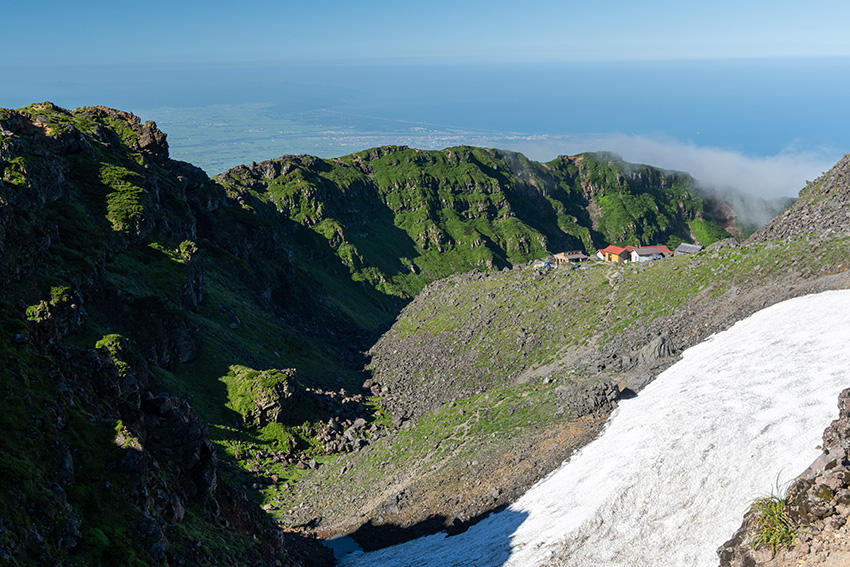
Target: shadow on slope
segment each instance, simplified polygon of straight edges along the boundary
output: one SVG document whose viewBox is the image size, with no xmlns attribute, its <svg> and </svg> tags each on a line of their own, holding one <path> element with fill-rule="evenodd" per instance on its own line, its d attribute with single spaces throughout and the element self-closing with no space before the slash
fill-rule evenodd
<svg viewBox="0 0 850 567">
<path fill-rule="evenodd" d="M 498 522 L 494 522 L 490 533 L 486 537 L 486 552 L 490 559 L 489 564 L 502 564 L 511 554 L 510 535 L 528 517 L 527 513 L 508 510 L 508 505 L 504 504 L 465 520 L 456 517 L 452 518 L 438 514 L 410 526 L 403 526 L 392 523 L 377 524 L 374 520 L 370 520 L 348 536 L 354 539 L 365 551 L 369 552 L 400 544 L 425 536 L 443 533 L 449 538 L 462 534 L 483 520 L 495 514 L 499 515 Z"/>
</svg>

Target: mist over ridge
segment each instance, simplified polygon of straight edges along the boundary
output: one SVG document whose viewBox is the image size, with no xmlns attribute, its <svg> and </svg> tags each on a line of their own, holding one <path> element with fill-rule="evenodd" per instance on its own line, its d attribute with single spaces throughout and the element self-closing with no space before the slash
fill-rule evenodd
<svg viewBox="0 0 850 567">
<path fill-rule="evenodd" d="M 801 189 L 811 180 L 815 179 L 831 167 L 830 151 L 797 151 L 791 148 L 772 156 L 749 156 L 739 152 L 711 147 L 700 147 L 667 138 L 656 139 L 640 136 L 613 135 L 609 137 L 587 142 L 587 147 L 607 148 L 630 162 L 651 164 L 657 167 L 685 171 L 696 179 L 698 189 L 705 195 L 728 202 L 736 212 L 741 224 L 755 228 L 763 226 L 794 200 Z"/>
</svg>

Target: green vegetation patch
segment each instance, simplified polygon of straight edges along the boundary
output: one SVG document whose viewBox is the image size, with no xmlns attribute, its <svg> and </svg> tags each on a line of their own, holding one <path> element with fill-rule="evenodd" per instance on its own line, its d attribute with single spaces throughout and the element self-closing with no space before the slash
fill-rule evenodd
<svg viewBox="0 0 850 567">
<path fill-rule="evenodd" d="M 119 377 L 123 378 L 127 376 L 131 369 L 130 364 L 125 360 L 126 354 L 130 349 L 129 340 L 122 336 L 117 334 L 110 334 L 105 336 L 94 345 L 96 349 L 106 348 L 108 351 L 119 373 Z"/>
<path fill-rule="evenodd" d="M 695 219 L 688 223 L 694 237 L 698 242 L 704 246 L 708 246 L 718 241 L 731 237 L 731 235 L 726 231 L 713 219 Z"/>
<path fill-rule="evenodd" d="M 568 349 L 585 345 L 592 339 L 601 348 L 618 338 L 622 332 L 639 329 L 656 319 L 670 315 L 690 301 L 705 297 L 718 299 L 731 290 L 761 285 L 791 277 L 825 275 L 845 271 L 850 265 L 841 251 L 850 239 L 840 238 L 814 244 L 804 241 L 768 243 L 707 250 L 692 256 L 685 255 L 649 262 L 618 265 L 591 262 L 584 271 L 561 266 L 536 281 L 532 270 L 524 270 L 448 278 L 431 285 L 424 296 L 407 307 L 384 338 L 389 345 L 403 339 L 405 347 L 439 351 L 442 358 L 417 362 L 415 367 L 399 371 L 392 365 L 375 366 L 390 382 L 440 372 L 446 359 L 477 360 L 475 368 L 467 370 L 470 380 L 479 386 L 498 384 L 503 378 L 560 359 Z M 375 348 L 377 359 L 383 361 L 384 352 L 379 342 Z"/>
<path fill-rule="evenodd" d="M 179 303 L 181 291 L 187 283 L 187 273 L 183 250 L 169 248 L 157 242 L 128 247 L 123 253 L 115 255 L 108 264 L 110 281 L 118 288 L 138 296 L 153 295 L 160 295 L 174 303 Z"/>
<path fill-rule="evenodd" d="M 767 547 L 773 552 L 790 547 L 796 538 L 796 528 L 789 518 L 786 509 L 786 500 L 777 496 L 772 496 L 756 500 L 750 507 L 748 513 L 748 521 L 754 530 L 753 545 L 757 548 Z"/>
<path fill-rule="evenodd" d="M 415 296 L 429 281 L 475 268 L 497 270 L 563 250 L 583 248 L 589 251 L 608 242 L 679 244 L 690 236 L 684 219 L 700 216 L 704 202 L 693 191 L 693 180 L 685 174 L 632 165 L 607 155 L 584 154 L 541 165 L 513 152 L 461 146 L 433 152 L 388 145 L 328 161 L 308 156 L 291 156 L 264 163 L 262 168 L 235 167 L 218 178 L 231 195 L 241 197 L 244 207 L 259 212 L 266 200 L 274 204 L 278 214 L 321 236 L 325 242 L 311 242 L 310 261 L 301 265 L 305 271 L 324 283 L 324 274 L 338 262 L 352 281 L 385 295 L 407 299 Z M 350 313 L 352 302 L 329 294 L 329 299 Z M 316 261 L 318 248 L 330 249 L 336 258 Z M 594 221 L 588 211 L 595 205 L 600 213 Z M 247 205 L 249 196 L 258 200 Z"/>
<path fill-rule="evenodd" d="M 220 379 L 227 385 L 228 397 L 227 407 L 240 414 L 245 422 L 255 426 L 263 425 L 265 420 L 277 421 L 284 416 L 273 415 L 263 416 L 264 408 L 280 407 L 286 397 L 294 395 L 295 389 L 295 384 L 293 376 L 277 369 L 264 370 L 260 371 L 239 365 L 232 365 L 227 375 Z"/>
<path fill-rule="evenodd" d="M 0 177 L 4 181 L 15 186 L 21 187 L 26 185 L 27 181 L 27 165 L 23 156 L 19 156 L 0 162 L 2 169 L 0 169 Z"/>
<path fill-rule="evenodd" d="M 28 306 L 26 312 L 27 319 L 34 322 L 41 322 L 46 320 L 50 315 L 51 310 L 71 303 L 74 299 L 74 295 L 70 287 L 64 286 L 55 286 L 50 289 L 49 298 L 40 302 L 39 304 Z"/>
<path fill-rule="evenodd" d="M 125 232 L 139 233 L 145 220 L 145 213 L 148 205 L 149 197 L 145 190 L 139 185 L 143 179 L 140 175 L 125 168 L 108 163 L 100 163 L 100 181 L 111 190 L 106 196 L 107 216 L 114 230 Z"/>
</svg>

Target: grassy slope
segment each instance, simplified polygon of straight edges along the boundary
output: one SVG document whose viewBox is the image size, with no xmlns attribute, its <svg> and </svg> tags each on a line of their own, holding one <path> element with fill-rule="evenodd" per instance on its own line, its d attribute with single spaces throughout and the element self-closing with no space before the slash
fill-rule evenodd
<svg viewBox="0 0 850 567">
<path fill-rule="evenodd" d="M 807 241 L 798 241 L 726 248 L 695 256 L 681 256 L 654 263 L 619 266 L 596 263 L 586 271 L 557 270 L 540 281 L 534 281 L 529 271 L 514 271 L 469 281 L 462 278 L 456 285 L 450 279 L 440 288 L 439 299 L 414 303 L 405 310 L 384 340 L 400 337 L 420 341 L 430 337 L 441 340 L 450 347 L 449 356 L 458 356 L 467 351 L 473 351 L 483 373 L 495 380 L 504 373 L 514 374 L 530 366 L 544 364 L 559 358 L 564 350 L 589 344 L 592 339 L 599 349 L 626 329 L 646 327 L 657 318 L 672 314 L 696 297 L 717 298 L 740 286 L 760 286 L 779 279 L 792 267 L 808 277 L 839 272 L 847 268 L 841 252 L 848 239 L 838 238 L 819 243 L 815 249 Z M 516 336 L 519 328 L 528 330 L 518 350 Z M 460 335 L 468 335 L 465 341 L 450 340 Z"/>
</svg>

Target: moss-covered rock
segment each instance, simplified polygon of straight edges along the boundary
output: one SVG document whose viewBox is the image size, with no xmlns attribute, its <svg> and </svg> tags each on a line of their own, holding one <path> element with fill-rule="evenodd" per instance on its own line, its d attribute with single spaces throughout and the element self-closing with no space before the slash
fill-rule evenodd
<svg viewBox="0 0 850 567">
<path fill-rule="evenodd" d="M 271 423 L 291 422 L 291 414 L 298 399 L 294 369 L 274 369 L 259 371 L 238 365 L 230 366 L 230 372 L 222 378 L 228 389 L 228 407 L 241 415 L 244 423 L 254 427 L 262 428 Z"/>
</svg>

